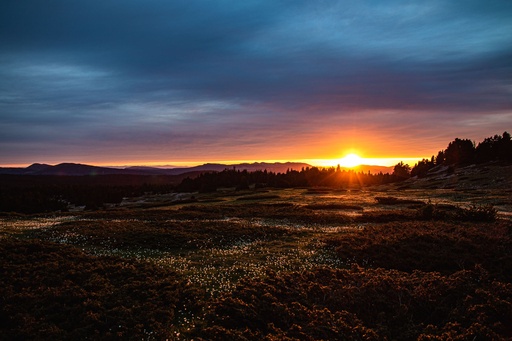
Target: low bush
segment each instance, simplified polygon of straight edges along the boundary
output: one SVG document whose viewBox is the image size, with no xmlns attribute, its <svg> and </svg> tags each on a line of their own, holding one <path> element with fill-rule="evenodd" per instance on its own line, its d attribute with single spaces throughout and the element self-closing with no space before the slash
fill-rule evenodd
<svg viewBox="0 0 512 341">
<path fill-rule="evenodd" d="M 357 217 L 356 221 L 363 223 L 385 223 L 397 221 L 414 221 L 418 219 L 417 214 L 415 210 L 407 209 L 396 209 L 392 210 L 372 211 L 364 211 L 361 216 Z"/>
<path fill-rule="evenodd" d="M 174 216 L 181 219 L 185 217 L 198 219 L 203 216 L 210 218 L 214 216 L 218 218 L 232 217 L 253 219 L 256 218 L 276 220 L 287 222 L 303 224 L 335 224 L 352 222 L 353 218 L 342 214 L 333 214 L 329 212 L 322 212 L 310 210 L 300 205 L 284 202 L 269 203 L 263 202 L 250 203 L 214 205 L 195 205 L 183 207 Z"/>
<path fill-rule="evenodd" d="M 358 205 L 332 203 L 328 204 L 311 204 L 304 206 L 307 208 L 313 210 L 363 210 L 363 207 Z"/>
<path fill-rule="evenodd" d="M 181 276 L 170 270 L 157 267 L 148 263 L 113 257 L 95 257 L 87 255 L 80 250 L 70 246 L 33 240 L 18 240 L 5 237 L 0 245 L 0 332 L 4 340 L 19 340 L 36 339 L 41 340 L 128 339 L 162 339 L 169 338 L 179 318 L 179 311 L 184 309 L 196 313 L 202 309 L 200 297 L 203 293 L 192 286 Z"/>
<path fill-rule="evenodd" d="M 448 276 L 435 273 L 416 271 L 411 274 L 394 270 L 376 269 L 365 269 L 355 266 L 348 270 L 336 270 L 321 268 L 312 271 L 279 275 L 271 274 L 264 280 L 244 280 L 234 292 L 219 299 L 202 324 L 198 325 L 191 336 L 195 339 L 209 340 L 378 340 L 447 339 L 449 335 L 455 335 L 462 340 L 471 339 L 502 339 L 511 337 L 512 309 L 510 303 L 512 296 L 512 285 L 489 280 L 485 270 L 478 268 L 460 271 Z"/>
<path fill-rule="evenodd" d="M 386 205 L 394 205 L 415 204 L 424 204 L 422 201 L 409 199 L 405 199 L 393 197 L 387 196 L 389 197 L 380 197 L 378 196 L 374 198 L 379 204 Z"/>
<path fill-rule="evenodd" d="M 361 265 L 368 264 L 374 266 L 411 272 L 415 270 L 430 271 L 438 271 L 444 274 L 449 274 L 459 270 L 471 268 L 479 264 L 487 270 L 492 277 L 508 281 L 512 281 L 512 225 L 508 220 L 495 223 L 478 223 L 422 222 L 397 222 L 376 226 L 367 226 L 363 229 L 349 230 L 324 238 L 326 245 L 330 247 L 334 247 L 339 256 L 345 259 L 354 261 Z"/>
<path fill-rule="evenodd" d="M 430 201 L 417 209 L 418 219 L 425 220 L 447 220 L 458 221 L 481 222 L 491 222 L 497 220 L 497 211 L 493 205 L 471 205 L 467 208 L 459 207 L 460 206 L 434 204 Z"/>
<path fill-rule="evenodd" d="M 472 205 L 466 209 L 461 209 L 457 211 L 456 218 L 463 221 L 472 221 L 476 222 L 485 221 L 492 221 L 496 220 L 497 216 L 497 211 L 493 205 Z"/>
<path fill-rule="evenodd" d="M 235 199 L 238 201 L 243 201 L 258 200 L 262 200 L 279 199 L 280 197 L 279 195 L 267 194 L 262 194 L 258 195 L 255 195 L 245 196 Z"/>
</svg>

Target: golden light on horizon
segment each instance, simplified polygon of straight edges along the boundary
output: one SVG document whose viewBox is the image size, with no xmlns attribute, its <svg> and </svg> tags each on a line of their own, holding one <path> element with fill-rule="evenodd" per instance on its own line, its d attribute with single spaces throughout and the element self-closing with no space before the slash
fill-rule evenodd
<svg viewBox="0 0 512 341">
<path fill-rule="evenodd" d="M 354 167 L 361 165 L 363 163 L 363 159 L 358 155 L 354 153 L 350 153 L 343 157 L 344 158 L 339 159 L 339 162 L 340 166 L 345 167 L 351 168 Z"/>
</svg>

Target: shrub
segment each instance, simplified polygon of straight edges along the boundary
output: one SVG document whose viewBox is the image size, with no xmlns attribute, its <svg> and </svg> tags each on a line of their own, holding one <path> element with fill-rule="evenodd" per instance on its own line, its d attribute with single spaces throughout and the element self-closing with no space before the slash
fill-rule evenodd
<svg viewBox="0 0 512 341">
<path fill-rule="evenodd" d="M 79 249 L 69 246 L 33 240 L 17 240 L 10 238 L 3 238 L 0 247 L 0 294 L 1 299 L 0 312 L 0 332 L 3 339 L 17 340 L 28 339 L 48 340 L 121 339 L 162 339 L 169 338 L 174 324 L 179 317 L 177 312 L 185 308 L 189 311 L 197 313 L 202 307 L 199 299 L 201 292 L 176 273 L 147 263 L 113 257 L 95 257 L 87 255 Z"/>
<path fill-rule="evenodd" d="M 496 220 L 497 216 L 497 211 L 494 206 L 489 204 L 490 205 L 472 205 L 466 209 L 461 209 L 457 211 L 456 218 L 465 221 L 473 221 L 477 222 L 484 221 L 492 221 Z"/>
<path fill-rule="evenodd" d="M 391 196 L 385 197 L 381 197 L 377 196 L 379 197 L 375 197 L 375 199 L 379 204 L 386 205 L 391 205 L 412 204 L 423 204 L 423 202 L 421 201 L 408 199 L 404 199 L 395 197 L 389 197 Z"/>
<path fill-rule="evenodd" d="M 463 208 L 458 206 L 434 204 L 430 201 L 417 209 L 417 215 L 419 220 L 446 220 L 461 221 L 484 222 L 491 222 L 497 220 L 497 211 L 493 205 L 472 205 L 468 208 Z"/>
<path fill-rule="evenodd" d="M 221 298 L 212 305 L 213 309 L 193 332 L 191 337 L 212 340 L 232 339 L 237 340 L 388 340 L 432 339 L 448 335 L 461 335 L 463 339 L 505 339 L 512 336 L 510 328 L 512 309 L 508 301 L 512 298 L 512 285 L 500 282 L 490 281 L 485 270 L 477 267 L 472 270 L 460 271 L 448 276 L 427 272 L 416 271 L 411 274 L 394 270 L 376 269 L 365 269 L 355 266 L 347 270 L 336 270 L 321 268 L 306 272 L 276 275 L 271 273 L 267 279 L 244 280 L 234 292 Z"/>
<path fill-rule="evenodd" d="M 505 221 L 498 223 L 481 223 L 477 225 L 472 223 L 426 222 L 396 222 L 378 226 L 368 226 L 363 229 L 348 231 L 324 238 L 327 247 L 334 247 L 339 256 L 347 260 L 352 260 L 361 265 L 370 264 L 374 266 L 411 272 L 415 270 L 430 271 L 438 271 L 444 274 L 449 274 L 465 268 L 470 268 L 479 264 L 489 272 L 492 277 L 508 281 L 512 280 L 512 236 L 510 232 L 511 224 Z"/>
</svg>

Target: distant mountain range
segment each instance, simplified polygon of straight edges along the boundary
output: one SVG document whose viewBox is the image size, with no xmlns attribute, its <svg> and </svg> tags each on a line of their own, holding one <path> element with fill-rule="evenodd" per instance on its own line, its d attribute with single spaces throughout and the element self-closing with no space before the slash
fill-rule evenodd
<svg viewBox="0 0 512 341">
<path fill-rule="evenodd" d="M 279 163 L 273 163 L 257 162 L 255 163 L 244 163 L 231 165 L 210 163 L 192 167 L 174 168 L 164 168 L 137 166 L 123 168 L 103 167 L 73 163 L 64 163 L 53 165 L 35 163 L 25 168 L 0 168 L 0 174 L 25 175 L 50 175 L 73 176 L 100 175 L 179 175 L 191 172 L 221 171 L 228 169 L 246 170 L 250 172 L 261 170 L 266 170 L 270 172 L 283 173 L 289 170 L 300 170 L 305 167 L 313 167 L 306 163 L 291 162 Z M 359 172 L 369 172 L 376 173 L 381 172 L 385 173 L 392 172 L 392 167 L 372 166 L 368 166 L 360 165 L 355 170 Z"/>
<path fill-rule="evenodd" d="M 289 169 L 299 170 L 303 167 L 312 167 L 308 164 L 304 163 L 285 162 L 287 163 L 247 163 L 231 165 L 221 164 L 213 164 L 209 163 L 198 166 L 181 168 L 163 168 L 136 166 L 123 168 L 103 167 L 73 163 L 64 163 L 53 165 L 35 163 L 25 168 L 0 168 L 0 174 L 27 175 L 51 175 L 74 176 L 97 175 L 178 175 L 190 172 L 222 171 L 226 169 L 232 169 L 252 171 L 265 170 L 275 172 L 285 172 Z"/>
<path fill-rule="evenodd" d="M 352 169 L 357 172 L 361 172 L 366 173 L 370 172 L 374 174 L 381 172 L 384 174 L 388 173 L 392 175 L 394 168 L 394 166 L 387 166 L 367 165 L 360 165 L 353 168 Z"/>
</svg>

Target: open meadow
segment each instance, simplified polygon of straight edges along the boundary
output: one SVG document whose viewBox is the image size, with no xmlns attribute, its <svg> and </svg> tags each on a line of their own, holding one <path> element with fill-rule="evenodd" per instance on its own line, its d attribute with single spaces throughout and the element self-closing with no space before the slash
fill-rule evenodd
<svg viewBox="0 0 512 341">
<path fill-rule="evenodd" d="M 165 194 L 126 199 L 121 203 L 102 210 L 30 215 L 4 214 L 0 220 L 0 338 L 12 340 L 33 339 L 256 340 L 491 340 L 512 338 L 512 198 L 507 190 L 403 189 L 398 183 L 370 188 L 352 189 L 309 188 L 244 190 L 220 189 L 213 193 Z"/>
<path fill-rule="evenodd" d="M 512 1 L 210 1 L 0 0 L 0 341 L 120 340 L 249 341 L 383 340 L 512 341 L 512 17 Z"/>
</svg>

